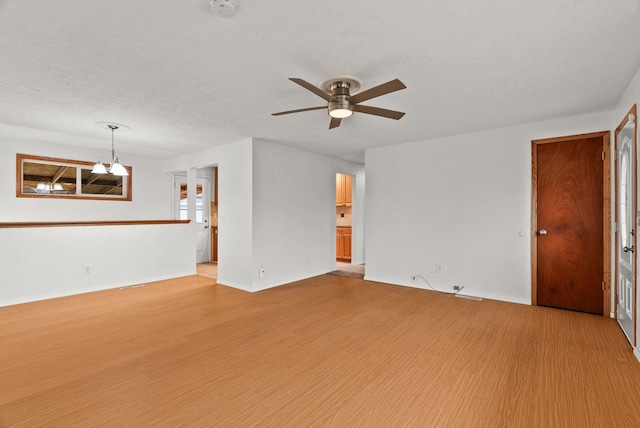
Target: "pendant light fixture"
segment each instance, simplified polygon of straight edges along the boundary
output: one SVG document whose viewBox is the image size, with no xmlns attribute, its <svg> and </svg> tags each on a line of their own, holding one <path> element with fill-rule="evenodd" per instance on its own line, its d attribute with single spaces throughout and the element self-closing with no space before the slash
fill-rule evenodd
<svg viewBox="0 0 640 428">
<path fill-rule="evenodd" d="M 120 162 L 115 154 L 114 143 L 114 134 L 115 130 L 129 130 L 130 128 L 124 125 L 112 123 L 100 122 L 96 124 L 102 128 L 111 130 L 111 157 L 110 159 L 105 156 L 100 157 L 98 161 L 94 166 L 91 172 L 94 174 L 104 174 L 109 173 L 118 176 L 127 176 L 129 175 L 125 167 Z M 107 169 L 101 160 L 106 158 L 109 168 Z"/>
</svg>

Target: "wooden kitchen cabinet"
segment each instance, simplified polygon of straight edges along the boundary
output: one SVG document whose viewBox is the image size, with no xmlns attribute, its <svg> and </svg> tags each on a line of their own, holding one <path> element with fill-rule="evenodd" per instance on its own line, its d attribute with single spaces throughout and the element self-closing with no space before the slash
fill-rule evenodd
<svg viewBox="0 0 640 428">
<path fill-rule="evenodd" d="M 351 227 L 336 227 L 336 259 L 351 261 L 352 232 Z"/>
<path fill-rule="evenodd" d="M 336 206 L 352 206 L 352 176 L 349 175 L 337 174 L 336 179 Z"/>
</svg>

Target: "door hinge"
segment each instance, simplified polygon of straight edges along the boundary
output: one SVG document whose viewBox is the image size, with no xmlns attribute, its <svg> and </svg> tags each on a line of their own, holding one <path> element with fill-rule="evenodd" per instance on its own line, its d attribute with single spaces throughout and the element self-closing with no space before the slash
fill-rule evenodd
<svg viewBox="0 0 640 428">
<path fill-rule="evenodd" d="M 603 280 L 602 285 L 602 291 L 605 291 L 605 283 Z"/>
<path fill-rule="evenodd" d="M 602 159 L 604 162 L 605 158 L 605 151 L 603 151 L 601 153 Z"/>
</svg>

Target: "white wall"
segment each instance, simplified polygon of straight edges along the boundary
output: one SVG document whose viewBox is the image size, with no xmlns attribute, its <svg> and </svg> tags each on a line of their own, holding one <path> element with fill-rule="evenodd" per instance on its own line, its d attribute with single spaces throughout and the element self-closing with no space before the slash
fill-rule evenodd
<svg viewBox="0 0 640 428">
<path fill-rule="evenodd" d="M 181 276 L 195 274 L 194 233 L 191 225 L 151 225 L 147 226 L 108 226 L 0 229 L 0 306 Z M 77 221 L 108 220 L 159 220 L 172 218 L 172 176 L 162 172 L 162 161 L 137 157 L 118 152 L 120 159 L 133 168 L 133 201 L 115 201 L 19 198 L 15 196 L 16 178 L 16 153 L 89 161 L 93 161 L 105 153 L 46 142 L 46 132 L 42 141 L 32 141 L 22 138 L 0 137 L 0 222 Z M 91 274 L 83 274 L 84 265 L 90 265 Z"/>
<path fill-rule="evenodd" d="M 237 142 L 215 147 L 183 157 L 165 161 L 165 171 L 175 173 L 187 170 L 218 165 L 218 272 L 217 283 L 247 290 L 252 290 L 252 167 L 252 139 L 246 139 Z"/>
<path fill-rule="evenodd" d="M 253 154 L 253 276 L 254 290 L 259 290 L 318 275 L 335 270 L 336 264 L 335 219 L 336 175 L 338 171 L 362 176 L 362 166 L 256 139 Z M 362 234 L 359 241 L 354 237 L 358 254 L 362 253 Z M 265 270 L 264 278 L 259 278 L 258 269 L 261 265 Z M 362 211 L 357 198 L 354 210 Z"/>
<path fill-rule="evenodd" d="M 640 69 L 639 69 L 622 96 L 614 111 L 613 121 L 611 126 L 614 130 L 625 117 L 634 104 L 640 104 Z M 640 293 L 638 293 L 638 286 L 636 286 L 636 335 L 637 333 L 635 352 L 636 356 L 640 361 L 640 320 L 637 315 L 640 314 L 639 307 L 640 309 Z M 637 269 L 636 276 L 637 274 L 636 283 L 640 284 L 640 269 Z M 636 171 L 637 179 L 640 180 L 640 171 Z M 640 211 L 638 214 L 637 224 L 640 225 Z M 639 256 L 640 252 L 636 252 L 636 256 Z M 636 141 L 636 149 L 638 145 Z M 636 266 L 640 266 L 637 262 Z"/>
<path fill-rule="evenodd" d="M 363 166 L 256 139 L 247 139 L 217 147 L 165 162 L 165 171 L 190 169 L 218 165 L 218 254 L 218 283 L 249 291 L 256 291 L 335 270 L 335 173 L 341 172 L 363 177 Z M 364 254 L 364 235 L 360 230 L 358 240 L 353 251 L 362 258 Z M 364 196 L 357 196 L 353 212 L 364 213 Z M 262 278 L 258 277 L 258 266 L 264 266 L 266 275 Z M 364 193 L 364 180 L 360 179 L 360 192 Z"/>
<path fill-rule="evenodd" d="M 193 238 L 193 227 L 189 224 L 173 225 L 150 225 L 51 227 L 0 229 L 0 306 L 8 305 L 149 282 L 195 274 L 195 244 Z M 90 274 L 84 274 L 84 266 L 90 266 Z"/>
<path fill-rule="evenodd" d="M 602 113 L 423 141 L 368 150 L 366 156 L 367 279 L 409 286 L 426 287 L 421 280 L 411 282 L 411 274 L 424 276 L 434 287 L 451 292 L 453 285 L 464 286 L 464 294 L 527 304 L 531 302 L 531 140 L 609 130 L 611 126 L 611 112 Z M 442 273 L 436 273 L 436 264 L 442 265 Z"/>
</svg>

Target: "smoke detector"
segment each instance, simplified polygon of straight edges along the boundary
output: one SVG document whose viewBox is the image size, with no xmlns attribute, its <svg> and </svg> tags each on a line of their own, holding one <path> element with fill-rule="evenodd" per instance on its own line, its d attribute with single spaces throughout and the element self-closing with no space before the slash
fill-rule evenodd
<svg viewBox="0 0 640 428">
<path fill-rule="evenodd" d="M 241 7 L 242 0 L 210 0 L 212 12 L 224 18 L 231 18 L 235 16 L 239 11 Z"/>
</svg>

